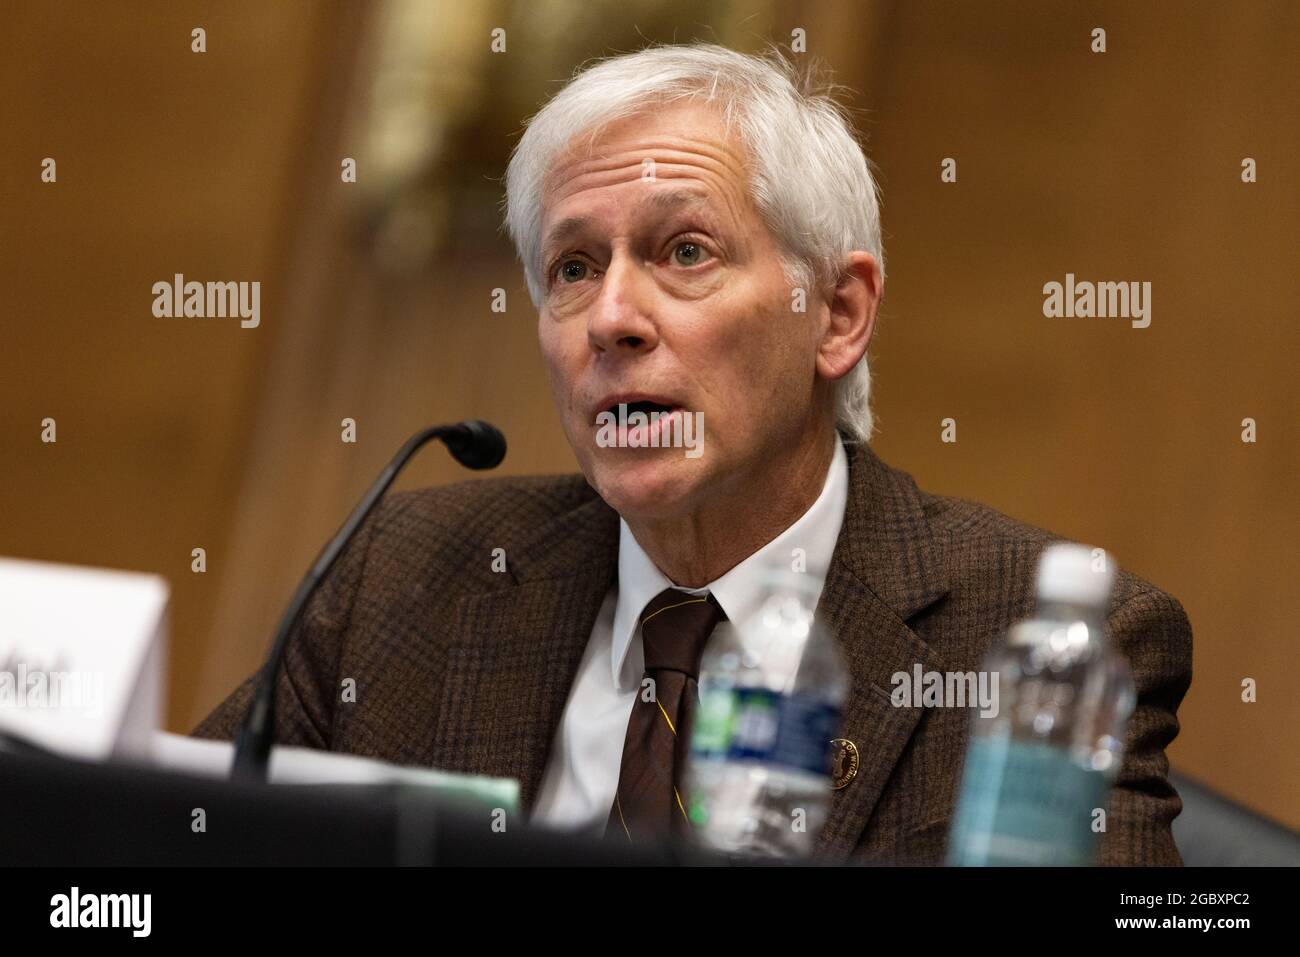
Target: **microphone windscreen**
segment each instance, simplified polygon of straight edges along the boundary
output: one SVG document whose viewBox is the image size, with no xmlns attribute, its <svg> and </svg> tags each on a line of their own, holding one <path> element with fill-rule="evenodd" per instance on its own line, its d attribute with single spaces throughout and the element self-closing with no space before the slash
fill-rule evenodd
<svg viewBox="0 0 1300 957">
<path fill-rule="evenodd" d="M 454 457 L 464 466 L 477 470 L 491 469 L 500 464 L 505 457 L 507 445 L 505 437 L 495 426 L 481 420 L 472 420 L 462 423 L 456 435 L 448 436 L 447 444 Z"/>
</svg>

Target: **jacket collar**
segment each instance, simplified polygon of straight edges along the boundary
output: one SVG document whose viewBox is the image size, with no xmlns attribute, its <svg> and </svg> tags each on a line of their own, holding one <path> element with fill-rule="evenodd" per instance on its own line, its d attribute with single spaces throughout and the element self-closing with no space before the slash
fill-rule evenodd
<svg viewBox="0 0 1300 957">
<path fill-rule="evenodd" d="M 850 491 L 845 518 L 832 560 L 873 593 L 880 602 L 905 621 L 950 592 L 945 559 L 947 540 L 933 529 L 925 513 L 921 493 L 910 475 L 886 465 L 863 442 L 846 443 L 850 464 Z"/>
</svg>

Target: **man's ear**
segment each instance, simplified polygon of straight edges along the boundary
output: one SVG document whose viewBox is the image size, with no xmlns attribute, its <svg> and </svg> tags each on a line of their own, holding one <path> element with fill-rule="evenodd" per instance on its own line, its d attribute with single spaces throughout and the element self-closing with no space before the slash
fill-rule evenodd
<svg viewBox="0 0 1300 957">
<path fill-rule="evenodd" d="M 826 379 L 834 382 L 853 369 L 866 352 L 872 335 L 879 304 L 883 293 L 883 277 L 877 258 L 866 251 L 856 251 L 849 254 L 844 272 L 831 297 L 828 320 L 817 355 L 817 372 Z"/>
</svg>

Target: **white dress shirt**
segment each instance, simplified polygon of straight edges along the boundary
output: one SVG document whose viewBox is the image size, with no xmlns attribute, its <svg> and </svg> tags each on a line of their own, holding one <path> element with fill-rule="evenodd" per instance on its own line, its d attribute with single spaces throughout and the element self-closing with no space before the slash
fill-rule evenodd
<svg viewBox="0 0 1300 957">
<path fill-rule="evenodd" d="M 643 677 L 644 661 L 639 617 L 647 604 L 664 589 L 675 587 L 643 551 L 625 521 L 621 521 L 617 584 L 607 595 L 597 617 L 562 717 L 531 821 L 551 827 L 603 830 L 616 793 L 628 721 Z M 764 598 L 764 570 L 776 566 L 790 569 L 800 548 L 817 597 L 821 592 L 845 513 L 848 491 L 847 456 L 839 437 L 820 496 L 800 518 L 777 537 L 704 588 L 680 590 L 693 594 L 712 593 L 729 619 L 742 633 L 752 624 Z"/>
</svg>

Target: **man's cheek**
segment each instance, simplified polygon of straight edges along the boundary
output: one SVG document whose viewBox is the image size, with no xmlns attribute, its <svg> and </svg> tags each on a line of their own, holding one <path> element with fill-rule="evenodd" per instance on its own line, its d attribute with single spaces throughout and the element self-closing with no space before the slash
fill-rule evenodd
<svg viewBox="0 0 1300 957">
<path fill-rule="evenodd" d="M 557 406 L 562 412 L 570 407 L 571 400 L 567 377 L 559 355 L 551 343 L 544 339 L 540 342 L 548 383 L 553 399 Z"/>
</svg>

